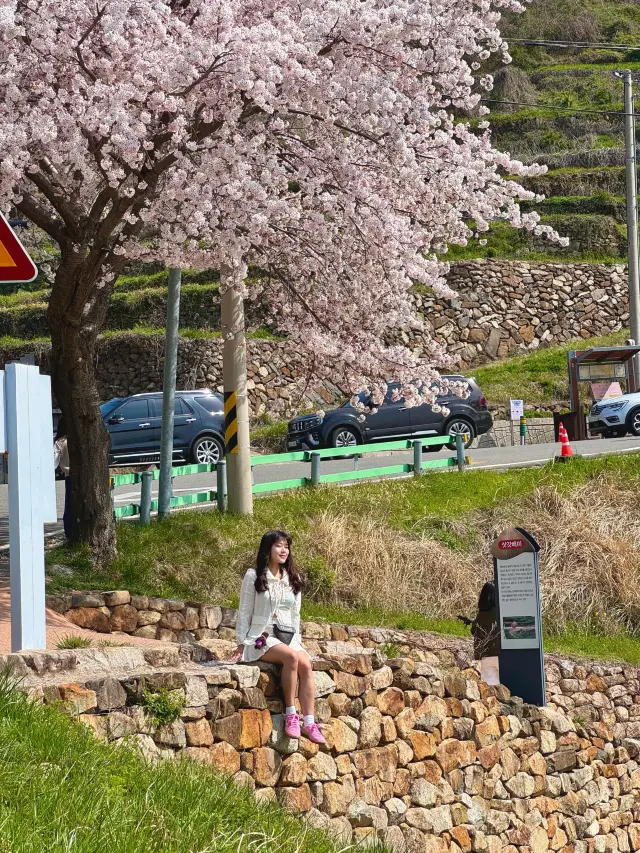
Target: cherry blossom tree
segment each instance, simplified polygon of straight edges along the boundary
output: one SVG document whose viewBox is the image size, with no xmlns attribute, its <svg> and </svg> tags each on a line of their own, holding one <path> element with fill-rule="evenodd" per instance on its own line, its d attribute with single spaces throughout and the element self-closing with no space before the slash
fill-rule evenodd
<svg viewBox="0 0 640 853">
<path fill-rule="evenodd" d="M 245 298 L 242 270 L 252 263 L 266 271 L 251 295 L 265 297 L 292 346 L 308 354 L 310 369 L 356 391 L 366 385 L 378 400 L 386 376 L 401 381 L 409 403 L 433 402 L 438 378 L 432 364 L 447 365 L 447 354 L 433 341 L 427 360 L 418 360 L 406 347 L 385 345 L 387 329 L 420 325 L 411 310 L 410 287 L 418 281 L 446 297 L 445 266 L 435 258 L 451 243 L 464 244 L 498 218 L 543 234 L 537 215 L 520 213 L 516 199 L 533 197 L 507 176 L 538 173 L 492 148 L 490 131 L 453 117 L 476 108 L 492 78 L 476 75 L 492 53 L 510 59 L 499 33 L 500 12 L 523 10 L 518 0 L 0 0 L 0 197 L 57 241 L 61 256 L 49 304 L 54 390 L 68 426 L 76 539 L 89 542 L 100 560 L 113 556 L 115 547 L 108 488 L 108 438 L 100 416 L 94 369 L 97 336 L 104 326 L 108 302 L 116 278 L 130 259 L 160 259 L 170 266 L 213 267 L 233 271 L 222 282 Z M 242 326 L 225 332 L 242 346 Z"/>
</svg>

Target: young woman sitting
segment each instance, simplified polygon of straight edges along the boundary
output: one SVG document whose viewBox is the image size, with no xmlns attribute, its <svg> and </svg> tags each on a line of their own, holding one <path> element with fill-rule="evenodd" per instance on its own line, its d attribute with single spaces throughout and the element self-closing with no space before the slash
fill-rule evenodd
<svg viewBox="0 0 640 853">
<path fill-rule="evenodd" d="M 301 737 L 300 720 L 295 707 L 296 689 L 303 714 L 302 734 L 314 743 L 322 744 L 326 742 L 315 720 L 314 711 L 315 686 L 310 658 L 301 643 L 300 626 L 301 592 L 304 581 L 295 566 L 291 552 L 291 537 L 283 531 L 268 531 L 261 539 L 255 568 L 247 570 L 242 583 L 236 631 L 238 647 L 231 660 L 249 662 L 260 660 L 282 666 L 282 686 L 286 707 L 285 734 L 293 739 Z"/>
</svg>

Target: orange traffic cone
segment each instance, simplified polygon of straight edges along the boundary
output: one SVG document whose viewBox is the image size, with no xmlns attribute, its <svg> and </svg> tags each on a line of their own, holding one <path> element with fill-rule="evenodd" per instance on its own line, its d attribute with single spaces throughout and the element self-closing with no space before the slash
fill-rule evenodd
<svg viewBox="0 0 640 853">
<path fill-rule="evenodd" d="M 569 441 L 567 432 L 562 422 L 559 423 L 559 438 L 561 445 L 561 453 L 559 459 L 562 461 L 573 457 L 573 451 Z"/>
</svg>

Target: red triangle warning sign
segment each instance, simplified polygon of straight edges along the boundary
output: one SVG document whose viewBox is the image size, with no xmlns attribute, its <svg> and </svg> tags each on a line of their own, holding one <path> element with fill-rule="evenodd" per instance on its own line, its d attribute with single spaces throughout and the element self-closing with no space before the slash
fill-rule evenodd
<svg viewBox="0 0 640 853">
<path fill-rule="evenodd" d="M 37 268 L 4 216 L 0 212 L 0 284 L 17 283 L 27 283 L 33 281 L 37 275 Z"/>
</svg>

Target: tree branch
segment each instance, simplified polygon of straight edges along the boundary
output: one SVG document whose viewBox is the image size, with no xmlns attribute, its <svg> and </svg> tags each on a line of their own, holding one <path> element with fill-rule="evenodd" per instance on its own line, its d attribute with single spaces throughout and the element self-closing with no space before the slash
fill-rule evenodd
<svg viewBox="0 0 640 853">
<path fill-rule="evenodd" d="M 53 185 L 45 176 L 42 171 L 38 172 L 27 171 L 25 175 L 37 188 L 49 202 L 54 209 L 60 216 L 69 232 L 70 236 L 77 238 L 79 237 L 79 223 L 80 215 L 79 211 L 73 209 L 73 205 L 59 192 L 55 189 Z M 46 168 L 46 164 L 41 162 L 37 165 L 42 169 Z"/>
<path fill-rule="evenodd" d="M 16 208 L 26 217 L 36 225 L 52 237 L 61 247 L 68 243 L 70 238 L 65 230 L 61 221 L 53 217 L 42 208 L 38 203 L 35 197 L 27 192 L 23 192 L 21 201 L 16 204 Z"/>
<path fill-rule="evenodd" d="M 102 9 L 99 9 L 94 20 L 93 21 L 83 34 L 75 48 L 75 52 L 80 66 L 82 70 L 91 81 L 95 83 L 97 79 L 96 75 L 87 67 L 81 50 L 82 45 L 98 25 L 104 15 L 107 6 L 103 6 Z"/>
</svg>

